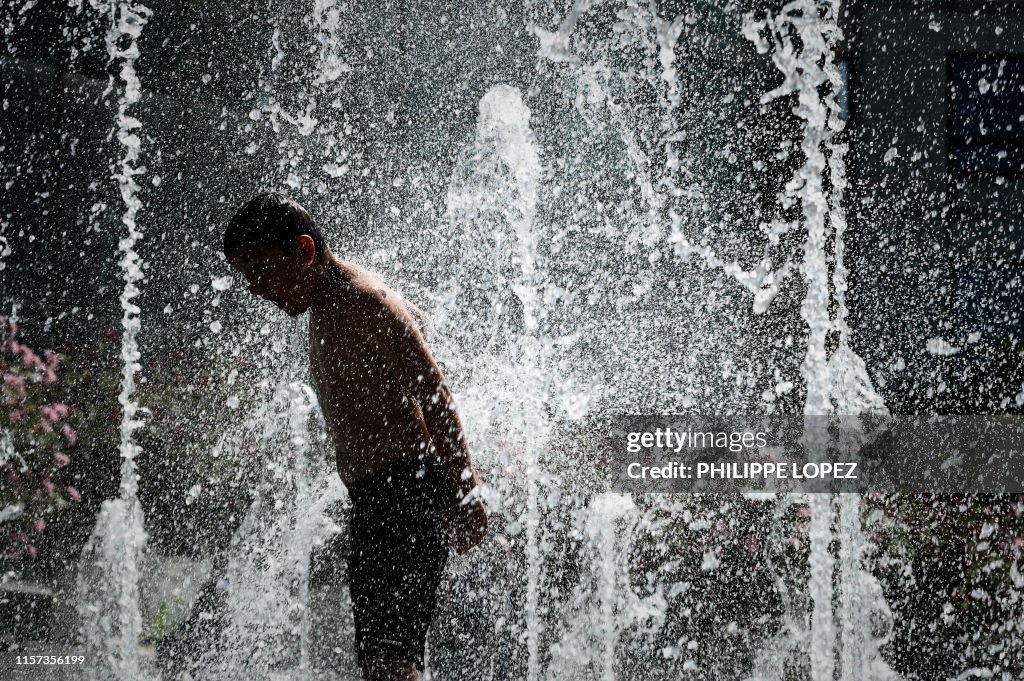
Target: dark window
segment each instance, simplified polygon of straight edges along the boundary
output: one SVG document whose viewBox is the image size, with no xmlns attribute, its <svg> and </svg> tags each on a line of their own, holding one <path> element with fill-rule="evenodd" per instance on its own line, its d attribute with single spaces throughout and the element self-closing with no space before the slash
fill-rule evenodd
<svg viewBox="0 0 1024 681">
<path fill-rule="evenodd" d="M 961 174 L 1024 175 L 1024 55 L 951 55 L 948 59 L 948 93 L 949 155 L 951 172 Z"/>
</svg>

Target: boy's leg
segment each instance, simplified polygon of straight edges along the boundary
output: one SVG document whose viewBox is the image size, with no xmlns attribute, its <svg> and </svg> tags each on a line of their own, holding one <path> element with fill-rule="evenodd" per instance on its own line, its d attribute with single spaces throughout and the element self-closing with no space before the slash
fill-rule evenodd
<svg viewBox="0 0 1024 681">
<path fill-rule="evenodd" d="M 356 628 L 356 648 L 366 679 L 418 679 L 417 669 L 422 671 L 426 634 L 433 615 L 437 590 L 448 556 L 446 527 L 448 495 L 435 487 L 444 477 L 441 468 L 424 473 L 421 462 L 404 462 L 373 473 L 351 487 L 353 504 L 350 528 L 352 544 L 349 559 L 349 582 Z"/>
</svg>

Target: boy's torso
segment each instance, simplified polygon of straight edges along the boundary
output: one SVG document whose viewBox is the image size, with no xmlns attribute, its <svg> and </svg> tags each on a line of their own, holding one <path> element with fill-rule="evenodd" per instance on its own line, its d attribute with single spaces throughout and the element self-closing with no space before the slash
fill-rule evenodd
<svg viewBox="0 0 1024 681">
<path fill-rule="evenodd" d="M 350 305 L 381 307 L 374 312 L 391 313 L 365 287 L 372 285 L 380 287 L 380 281 L 361 276 L 355 279 L 348 290 L 339 292 L 338 299 L 346 302 L 327 312 L 309 313 L 310 360 L 313 383 L 335 447 L 337 468 L 342 481 L 348 484 L 381 467 L 394 462 L 414 458 L 424 452 L 429 439 L 420 407 L 401 384 L 386 359 L 370 346 L 367 339 L 368 330 L 352 323 L 353 319 L 368 316 L 345 314 Z"/>
</svg>

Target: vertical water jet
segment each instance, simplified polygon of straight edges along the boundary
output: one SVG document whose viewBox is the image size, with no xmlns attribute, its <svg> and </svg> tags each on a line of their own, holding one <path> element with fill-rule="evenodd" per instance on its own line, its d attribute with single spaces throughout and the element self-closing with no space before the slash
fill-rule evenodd
<svg viewBox="0 0 1024 681">
<path fill-rule="evenodd" d="M 124 151 L 114 173 L 125 208 L 121 220 L 128 233 L 119 243 L 124 286 L 120 298 L 122 312 L 121 359 L 123 363 L 118 401 L 121 406 L 120 433 L 121 478 L 118 499 L 105 501 L 86 550 L 79 576 L 80 608 L 83 618 L 87 654 L 97 659 L 89 673 L 96 678 L 115 678 L 121 681 L 136 681 L 149 675 L 139 657 L 138 647 L 142 632 L 142 620 L 139 608 L 139 563 L 146 538 L 143 513 L 138 497 L 138 472 L 135 460 L 141 450 L 133 435 L 143 424 L 134 395 L 140 355 L 137 338 L 141 326 L 140 309 L 132 300 L 139 294 L 138 283 L 142 278 L 141 260 L 135 249 L 142 233 L 137 221 L 138 213 L 143 206 L 135 178 L 146 171 L 139 163 L 141 146 L 139 131 L 143 124 L 128 111 L 141 99 L 141 85 L 135 71 L 135 63 L 139 56 L 138 39 L 152 13 L 147 7 L 128 1 L 112 0 L 109 6 L 110 26 L 106 36 L 107 53 L 111 62 L 119 62 L 123 88 L 118 100 L 116 137 Z M 90 627 L 87 622 L 97 621 L 98 627 Z"/>
</svg>

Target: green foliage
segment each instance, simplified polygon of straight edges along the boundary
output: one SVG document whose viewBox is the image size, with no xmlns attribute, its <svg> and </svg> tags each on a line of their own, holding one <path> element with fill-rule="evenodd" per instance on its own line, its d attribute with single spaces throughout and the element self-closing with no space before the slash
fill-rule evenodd
<svg viewBox="0 0 1024 681">
<path fill-rule="evenodd" d="M 188 603 L 180 599 L 176 599 L 172 602 L 164 601 L 160 602 L 155 613 L 147 625 L 143 637 L 143 642 L 150 644 L 158 644 L 175 631 L 181 623 L 182 615 L 188 608 Z M 174 617 L 176 611 L 178 616 Z"/>
</svg>

